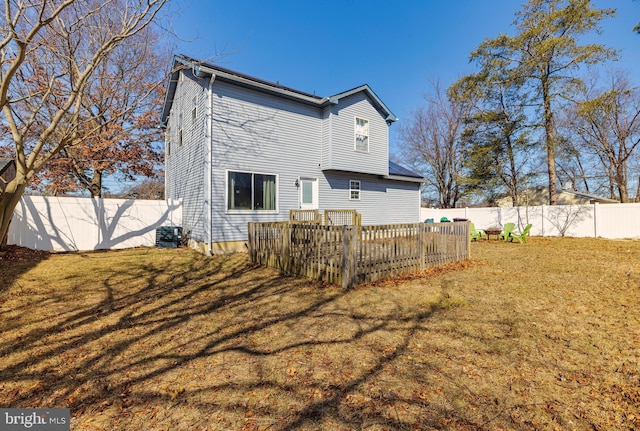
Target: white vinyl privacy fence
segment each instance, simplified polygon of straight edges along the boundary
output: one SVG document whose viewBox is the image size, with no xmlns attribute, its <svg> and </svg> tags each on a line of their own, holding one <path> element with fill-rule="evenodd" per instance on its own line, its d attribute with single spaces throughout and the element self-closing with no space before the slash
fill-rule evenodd
<svg viewBox="0 0 640 431">
<path fill-rule="evenodd" d="M 8 243 L 40 250 L 70 251 L 83 250 L 115 249 L 155 245 L 155 231 L 158 226 L 182 226 L 182 208 L 180 200 L 157 201 L 149 200 L 98 199 L 85 198 L 59 197 L 24 196 L 14 212 L 8 236 Z"/>
<path fill-rule="evenodd" d="M 491 227 L 503 227 L 505 223 L 514 222 L 521 230 L 528 222 L 532 224 L 531 235 L 542 236 L 599 237 L 613 239 L 631 238 L 636 239 L 640 238 L 640 203 L 614 204 L 601 204 L 596 203 L 589 205 L 574 205 L 510 207 L 470 208 L 442 209 L 428 208 L 421 208 L 421 220 L 432 219 L 437 223 L 443 216 L 451 220 L 455 218 L 469 219 L 479 229 L 485 229 Z"/>
</svg>

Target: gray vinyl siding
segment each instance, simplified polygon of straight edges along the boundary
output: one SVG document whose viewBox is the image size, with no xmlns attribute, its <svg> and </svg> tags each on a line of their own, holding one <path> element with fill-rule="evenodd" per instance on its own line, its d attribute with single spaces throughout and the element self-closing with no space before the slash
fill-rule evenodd
<svg viewBox="0 0 640 431">
<path fill-rule="evenodd" d="M 364 93 L 360 92 L 340 100 L 338 104 L 330 108 L 331 116 L 328 120 L 331 133 L 329 140 L 331 147 L 327 152 L 327 161 L 322 165 L 329 169 L 383 175 L 388 175 L 388 126 L 385 120 L 372 104 Z M 355 150 L 355 117 L 369 120 L 369 149 L 367 153 Z"/>
<path fill-rule="evenodd" d="M 204 140 L 206 124 L 207 94 L 206 81 L 195 79 L 189 70 L 181 72 L 185 75 L 177 88 L 168 123 L 167 131 L 169 135 L 166 140 L 170 146 L 170 154 L 165 154 L 165 176 L 166 198 L 182 199 L 183 205 L 183 226 L 192 238 L 202 241 L 206 240 L 206 223 L 207 219 L 204 208 L 206 176 L 205 167 L 205 144 Z M 179 144 L 179 122 L 180 112 L 182 112 L 182 145 Z M 192 110 L 196 107 L 196 119 L 192 119 Z"/>
<path fill-rule="evenodd" d="M 332 169 L 331 164 L 331 154 L 330 150 L 331 140 L 331 126 L 330 122 L 331 112 L 330 108 L 325 108 L 322 113 L 321 144 L 321 169 L 325 170 Z"/>
<path fill-rule="evenodd" d="M 213 114 L 212 229 L 214 242 L 239 241 L 247 239 L 247 223 L 251 221 L 283 221 L 288 219 L 290 209 L 298 208 L 298 190 L 294 182 L 301 176 L 322 178 L 320 167 L 322 114 L 319 109 L 217 81 L 213 84 Z M 278 175 L 277 192 L 277 214 L 257 211 L 246 213 L 229 213 L 226 209 L 226 178 L 227 170 Z"/>
<path fill-rule="evenodd" d="M 419 219 L 419 184 L 381 179 L 388 171 L 388 125 L 364 94 L 357 94 L 340 99 L 338 104 L 323 109 L 225 82 L 220 79 L 213 81 L 211 98 L 209 100 L 209 79 L 197 79 L 187 70 L 184 77 L 178 84 L 168 120 L 167 143 L 171 145 L 171 151 L 166 157 L 166 198 L 181 198 L 183 202 L 183 224 L 193 238 L 205 242 L 247 241 L 247 222 L 286 221 L 290 210 L 299 208 L 299 191 L 295 181 L 302 176 L 318 179 L 318 209 L 355 209 L 362 214 L 364 225 L 414 222 Z M 277 175 L 276 211 L 231 212 L 226 209 L 227 171 L 247 172 Z M 355 117 L 369 120 L 369 153 L 355 152 L 354 147 Z M 361 198 L 357 201 L 349 199 L 349 180 L 361 180 Z M 208 164 L 206 119 L 211 101 L 211 169 Z M 178 144 L 178 124 L 180 111 L 182 115 L 183 144 Z M 193 121 L 190 114 L 195 105 L 198 117 Z M 209 207 L 205 202 L 211 196 L 211 214 L 205 214 Z"/>
<path fill-rule="evenodd" d="M 420 218 L 419 183 L 387 180 L 379 178 L 375 176 L 340 172 L 325 172 L 326 180 L 321 183 L 320 194 L 323 198 L 322 209 L 354 209 L 362 214 L 362 225 L 372 225 L 406 223 L 413 223 Z M 361 188 L 359 200 L 350 200 L 349 185 L 349 180 L 359 180 Z"/>
</svg>

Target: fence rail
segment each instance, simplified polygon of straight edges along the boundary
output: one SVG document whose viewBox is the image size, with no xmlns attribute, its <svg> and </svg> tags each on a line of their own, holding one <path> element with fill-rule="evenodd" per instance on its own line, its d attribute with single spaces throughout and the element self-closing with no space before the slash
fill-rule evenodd
<svg viewBox="0 0 640 431">
<path fill-rule="evenodd" d="M 252 262 L 279 270 L 285 274 L 303 276 L 349 287 L 362 283 L 369 283 L 391 277 L 423 270 L 432 267 L 469 258 L 469 223 L 426 224 L 422 223 L 378 226 L 329 226 L 281 222 L 268 223 L 249 223 L 248 230 L 249 235 L 248 242 L 249 256 Z"/>
</svg>

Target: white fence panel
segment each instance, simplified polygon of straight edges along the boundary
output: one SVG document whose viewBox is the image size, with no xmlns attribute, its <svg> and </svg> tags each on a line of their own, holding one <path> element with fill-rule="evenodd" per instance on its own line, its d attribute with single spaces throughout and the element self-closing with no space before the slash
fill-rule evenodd
<svg viewBox="0 0 640 431">
<path fill-rule="evenodd" d="M 8 235 L 8 243 L 41 250 L 69 251 L 126 248 L 140 246 L 153 246 L 155 242 L 155 228 L 162 226 L 175 225 L 179 227 L 182 223 L 182 206 L 179 200 L 158 201 L 144 200 L 103 199 L 63 197 L 24 196 L 15 210 Z"/>
<path fill-rule="evenodd" d="M 465 218 L 473 222 L 476 228 L 481 229 L 492 227 L 502 227 L 509 222 L 514 222 L 521 230 L 527 223 L 532 223 L 531 236 L 558 236 L 562 235 L 576 237 L 600 237 L 613 239 L 622 238 L 640 238 L 640 204 L 596 204 L 590 205 L 572 205 L 516 207 L 465 208 L 448 209 L 421 208 L 421 220 L 432 218 L 437 222 L 443 217 L 452 218 Z"/>
<path fill-rule="evenodd" d="M 640 203 L 634 203 L 632 204 L 596 204 L 597 230 L 597 235 L 608 238 L 640 238 Z"/>
<path fill-rule="evenodd" d="M 544 206 L 544 236 L 551 236 L 563 236 L 580 237 L 595 237 L 594 215 L 593 205 L 559 205 L 557 206 Z"/>
</svg>

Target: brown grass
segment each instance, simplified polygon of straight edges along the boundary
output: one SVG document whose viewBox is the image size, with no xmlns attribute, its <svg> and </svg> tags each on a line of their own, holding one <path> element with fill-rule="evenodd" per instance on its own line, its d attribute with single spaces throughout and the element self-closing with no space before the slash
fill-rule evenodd
<svg viewBox="0 0 640 431">
<path fill-rule="evenodd" d="M 472 243 L 473 262 L 432 271 L 425 278 L 409 278 L 347 291 L 302 279 L 286 278 L 270 270 L 252 267 L 242 254 L 207 258 L 187 250 L 140 249 L 97 253 L 58 254 L 26 260 L 0 259 L 0 407 L 70 407 L 73 430 L 294 430 L 481 430 L 587 429 L 604 430 L 640 429 L 640 241 L 531 238 L 527 245 L 497 242 Z"/>
</svg>

